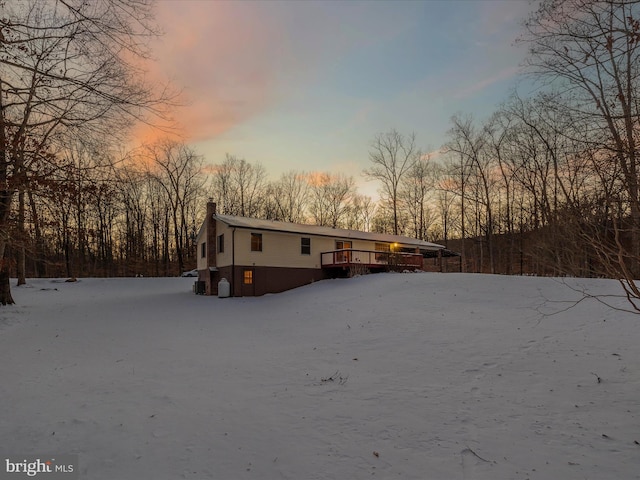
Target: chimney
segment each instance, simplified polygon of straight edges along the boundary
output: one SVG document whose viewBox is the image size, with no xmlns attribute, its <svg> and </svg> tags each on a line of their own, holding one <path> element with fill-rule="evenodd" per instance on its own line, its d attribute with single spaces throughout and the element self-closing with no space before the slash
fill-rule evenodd
<svg viewBox="0 0 640 480">
<path fill-rule="evenodd" d="M 207 219 L 210 219 L 212 216 L 216 214 L 216 203 L 212 201 L 214 200 L 211 198 L 209 198 L 207 204 L 207 212 L 206 210 Z"/>
<path fill-rule="evenodd" d="M 206 246 L 207 254 L 207 267 L 216 267 L 217 234 L 216 223 L 214 217 L 216 213 L 216 203 L 210 198 L 207 203 L 206 220 L 206 226 L 207 232 L 206 236 L 207 248 Z"/>
</svg>

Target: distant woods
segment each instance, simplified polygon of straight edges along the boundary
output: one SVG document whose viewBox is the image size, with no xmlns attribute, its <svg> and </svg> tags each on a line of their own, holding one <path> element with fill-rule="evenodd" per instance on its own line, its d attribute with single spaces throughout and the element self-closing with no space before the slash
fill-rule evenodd
<svg viewBox="0 0 640 480">
<path fill-rule="evenodd" d="M 244 159 L 231 153 L 220 159 L 206 159 L 188 145 L 166 140 L 125 152 L 123 135 L 134 119 L 161 114 L 171 102 L 170 96 L 148 94 L 157 91 L 137 82 L 131 55 L 147 56 L 140 39 L 153 34 L 147 1 L 122 10 L 120 0 L 100 2 L 38 1 L 1 2 L 6 13 L 0 24 L 0 113 L 0 255 L 4 272 L 19 276 L 134 275 L 173 275 L 195 266 L 195 237 L 203 218 L 207 198 L 213 198 L 220 213 L 404 235 L 441 243 L 463 255 L 462 270 L 481 272 L 603 276 L 621 279 L 631 298 L 639 297 L 633 278 L 640 276 L 640 91 L 640 2 L 632 1 L 544 0 L 524 23 L 519 43 L 529 50 L 524 77 L 535 86 L 531 95 L 505 94 L 504 103 L 481 119 L 460 112 L 451 118 L 445 144 L 436 149 L 420 149 L 414 133 L 392 131 L 376 133 L 362 151 L 369 164 L 361 175 L 379 188 L 377 201 L 358 192 L 355 178 L 339 172 L 291 171 L 274 177 L 255 159 Z"/>
<path fill-rule="evenodd" d="M 156 34 L 149 1 L 126 2 L 121 0 L 86 2 L 78 0 L 0 0 L 0 304 L 13 303 L 7 281 L 9 273 L 14 270 L 23 284 L 25 270 L 39 274 L 51 264 L 50 249 L 62 254 L 70 271 L 73 261 L 92 255 L 105 259 L 117 247 L 110 223 L 117 215 L 111 199 L 115 194 L 114 187 L 101 177 L 110 160 L 107 151 L 125 138 L 123 134 L 136 120 L 161 118 L 165 108 L 171 104 L 173 97 L 168 90 L 149 85 L 139 67 L 149 55 L 145 42 Z M 91 224 L 99 224 L 101 238 L 93 239 L 91 230 L 84 228 L 91 216 Z"/>
<path fill-rule="evenodd" d="M 207 199 L 217 201 L 219 213 L 366 230 L 370 229 L 375 206 L 370 198 L 357 194 L 353 178 L 329 173 L 288 172 L 270 181 L 263 166 L 229 155 L 218 165 L 205 164 L 203 157 L 184 144 L 171 141 L 162 141 L 156 144 L 143 147 L 122 157 L 101 155 L 98 163 L 95 152 L 75 149 L 63 178 L 30 184 L 23 207 L 16 210 L 22 218 L 12 217 L 9 248 L 14 267 L 27 276 L 146 275 L 173 275 L 195 267 L 195 238 L 203 220 Z"/>
<path fill-rule="evenodd" d="M 479 270 L 512 273 L 518 262 L 499 262 L 506 251 L 509 259 L 520 256 L 520 270 L 528 264 L 527 272 L 561 275 L 600 276 L 619 279 L 634 311 L 640 311 L 640 291 L 634 279 L 640 278 L 640 102 L 640 1 L 545 0 L 525 22 L 520 42 L 529 49 L 526 66 L 527 78 L 536 85 L 535 94 L 524 98 L 514 92 L 488 119 L 480 121 L 464 115 L 454 115 L 446 147 L 449 157 L 444 168 L 452 174 L 446 180 L 454 197 L 453 212 L 459 219 L 459 236 L 472 239 L 482 247 L 474 249 L 474 262 Z M 466 242 L 459 242 L 461 251 L 476 246 Z"/>
</svg>

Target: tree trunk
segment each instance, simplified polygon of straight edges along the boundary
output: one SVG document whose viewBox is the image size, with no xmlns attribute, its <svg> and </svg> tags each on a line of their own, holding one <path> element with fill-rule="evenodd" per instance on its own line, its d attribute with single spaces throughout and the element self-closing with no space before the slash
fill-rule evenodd
<svg viewBox="0 0 640 480">
<path fill-rule="evenodd" d="M 15 303 L 11 294 L 9 270 L 9 261 L 5 257 L 7 242 L 6 236 L 0 239 L 0 305 L 11 305 Z"/>
<path fill-rule="evenodd" d="M 25 224 L 25 196 L 24 187 L 21 185 L 18 195 L 18 223 L 17 227 L 19 236 L 18 254 L 17 263 L 17 286 L 26 284 L 26 276 L 25 272 L 26 262 L 25 258 L 26 256 L 26 249 L 25 245 L 26 241 L 26 234 L 24 226 Z"/>
<path fill-rule="evenodd" d="M 39 217 L 32 191 L 28 191 L 29 202 L 31 209 L 31 214 L 34 227 L 34 258 L 35 276 L 39 278 L 45 275 L 45 261 L 44 240 L 41 233 Z"/>
<path fill-rule="evenodd" d="M 10 305 L 15 304 L 11 294 L 8 266 L 7 262 L 2 262 L 2 266 L 0 269 L 0 305 Z"/>
<path fill-rule="evenodd" d="M 4 259 L 4 255 L 8 238 L 6 228 L 7 227 L 13 192 L 8 187 L 8 155 L 6 147 L 7 143 L 7 133 L 4 112 L 4 104 L 3 97 L 0 93 L 0 305 L 7 305 L 15 303 L 11 295 L 8 266 L 8 262 Z M 2 85 L 0 81 L 0 90 Z"/>
</svg>

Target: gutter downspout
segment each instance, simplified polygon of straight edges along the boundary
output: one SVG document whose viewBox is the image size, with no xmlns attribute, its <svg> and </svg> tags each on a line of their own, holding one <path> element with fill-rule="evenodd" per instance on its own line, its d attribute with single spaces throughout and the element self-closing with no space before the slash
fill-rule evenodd
<svg viewBox="0 0 640 480">
<path fill-rule="evenodd" d="M 235 235 L 236 227 L 233 227 L 232 232 L 232 261 L 231 282 L 231 297 L 235 296 L 235 241 Z"/>
</svg>

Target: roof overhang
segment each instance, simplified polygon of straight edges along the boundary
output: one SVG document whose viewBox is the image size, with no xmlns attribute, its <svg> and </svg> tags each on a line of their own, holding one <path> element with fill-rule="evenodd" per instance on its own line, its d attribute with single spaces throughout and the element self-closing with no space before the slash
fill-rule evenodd
<svg viewBox="0 0 640 480">
<path fill-rule="evenodd" d="M 402 247 L 409 248 L 418 248 L 422 250 L 426 250 L 437 251 L 445 248 L 445 246 L 421 240 L 397 235 L 366 232 L 321 226 L 285 222 L 224 215 L 214 215 L 214 218 L 234 228 L 270 231 L 282 233 L 309 235 L 329 237 L 348 240 L 360 240 L 389 243 L 395 243 Z"/>
</svg>

